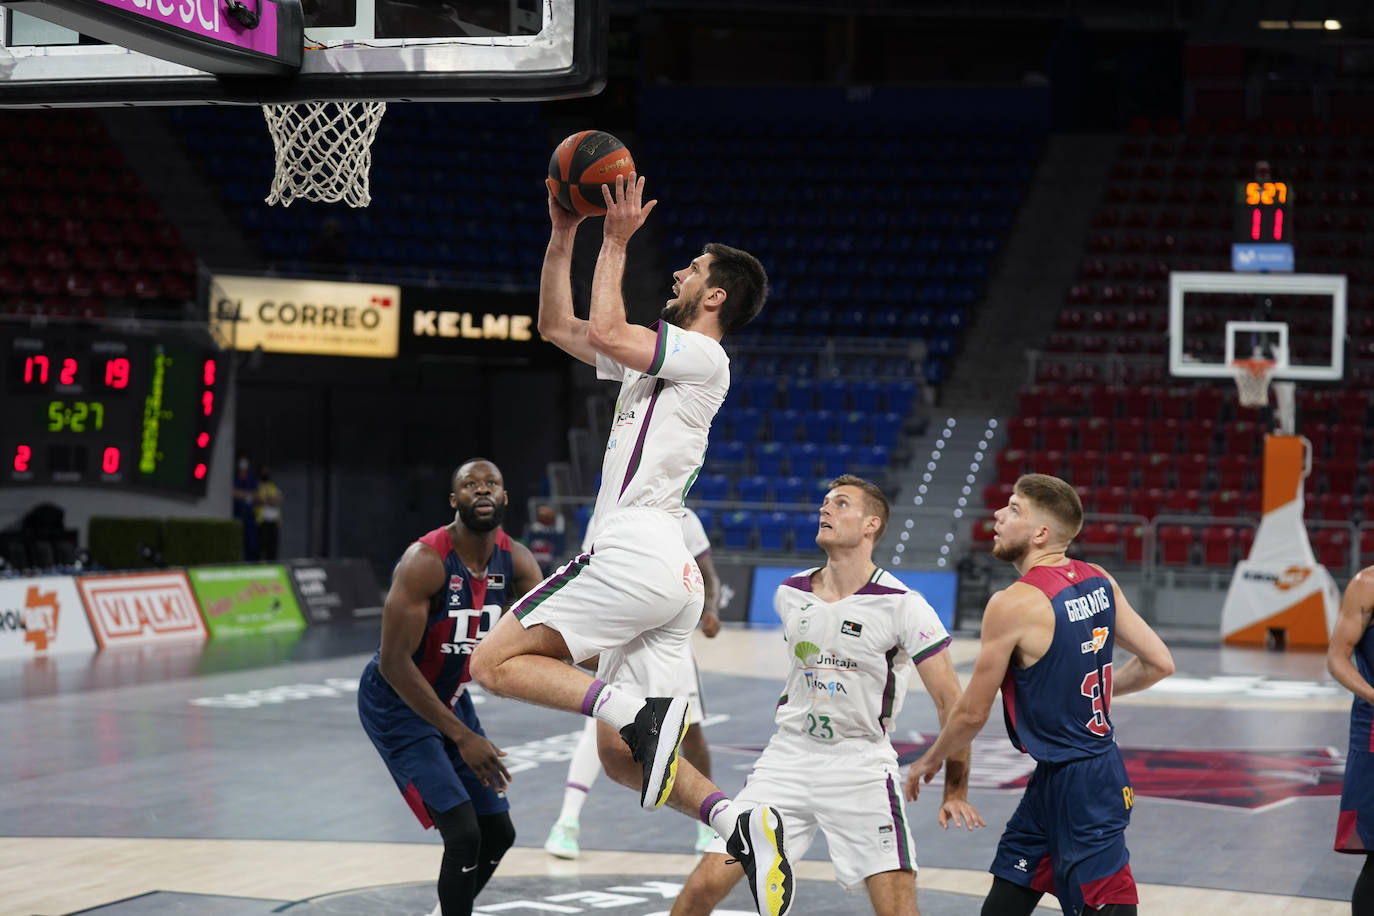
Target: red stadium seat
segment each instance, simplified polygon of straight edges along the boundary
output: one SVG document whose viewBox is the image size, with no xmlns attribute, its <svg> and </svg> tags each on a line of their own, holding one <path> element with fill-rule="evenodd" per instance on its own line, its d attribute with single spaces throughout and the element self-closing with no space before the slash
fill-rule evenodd
<svg viewBox="0 0 1374 916">
<path fill-rule="evenodd" d="M 1077 422 L 1071 417 L 1057 417 L 1048 419 L 1042 424 L 1040 432 L 1040 448 L 1051 450 L 1067 450 L 1071 448 L 1071 437 Z"/>
<path fill-rule="evenodd" d="M 1160 549 L 1160 564 L 1174 566 L 1187 565 L 1192 562 L 1192 551 L 1194 540 L 1194 532 L 1192 526 L 1182 525 L 1163 525 L 1158 530 Z"/>
<path fill-rule="evenodd" d="M 1116 421 L 1113 430 L 1113 439 L 1115 450 L 1126 452 L 1139 452 L 1145 450 L 1145 443 L 1146 421 L 1140 416 L 1129 416 Z"/>
<path fill-rule="evenodd" d="M 1146 534 L 1148 530 L 1145 525 L 1129 525 L 1122 528 L 1123 559 L 1130 563 L 1143 563 L 1144 559 Z"/>
<path fill-rule="evenodd" d="M 1180 420 L 1169 417 L 1148 421 L 1147 426 L 1149 446 L 1153 451 L 1170 453 L 1177 450 L 1180 434 Z"/>
<path fill-rule="evenodd" d="M 1200 490 L 1205 487 L 1207 475 L 1210 469 L 1210 458 L 1204 454 L 1178 454 L 1175 459 L 1174 470 L 1175 484 L 1178 488 Z"/>
<path fill-rule="evenodd" d="M 1202 530 L 1201 538 L 1204 565 L 1211 567 L 1229 567 L 1233 565 L 1236 539 L 1236 530 L 1228 525 L 1210 525 Z"/>
<path fill-rule="evenodd" d="M 1085 524 L 1077 540 L 1084 555 L 1105 556 L 1118 556 L 1121 551 L 1121 530 L 1119 524 L 1112 522 L 1090 522 Z"/>
<path fill-rule="evenodd" d="M 1079 423 L 1077 429 L 1078 447 L 1083 450 L 1102 451 L 1108 447 L 1109 435 L 1113 425 L 1110 420 L 1104 417 L 1089 417 Z"/>
<path fill-rule="evenodd" d="M 1121 486 L 1111 486 L 1109 487 L 1099 487 L 1096 492 L 1096 504 L 1098 513 L 1106 515 L 1116 515 L 1125 514 L 1130 501 L 1130 490 Z"/>
<path fill-rule="evenodd" d="M 1147 488 L 1153 488 L 1166 489 L 1170 487 L 1174 466 L 1174 456 L 1170 453 L 1151 452 L 1139 454 L 1138 478 L 1140 485 Z"/>
<path fill-rule="evenodd" d="M 1166 499 L 1166 492 L 1159 488 L 1145 488 L 1134 490 L 1131 498 L 1132 513 L 1152 519 L 1161 513 Z"/>
<path fill-rule="evenodd" d="M 1076 486 L 1095 487 L 1099 484 L 1099 474 L 1103 458 L 1100 452 L 1093 450 L 1084 450 L 1080 449 L 1070 452 L 1067 459 L 1069 480 Z"/>
<path fill-rule="evenodd" d="M 1013 417 L 1007 424 L 1008 444 L 1012 449 L 1029 451 L 1039 446 L 1039 433 L 1040 422 L 1039 418 L 1034 416 Z"/>
<path fill-rule="evenodd" d="M 1129 488 L 1135 486 L 1136 453 L 1117 451 L 1104 454 L 1102 481 L 1106 486 L 1120 486 Z"/>
<path fill-rule="evenodd" d="M 1201 493 L 1197 490 L 1188 490 L 1175 488 L 1168 491 L 1165 502 L 1165 509 L 1170 514 L 1198 514 L 1201 510 Z"/>
<path fill-rule="evenodd" d="M 1334 576 L 1341 577 L 1345 575 L 1350 564 L 1351 545 L 1349 529 L 1342 527 L 1322 527 L 1312 533 L 1312 543 L 1318 563 L 1327 568 Z"/>
<path fill-rule="evenodd" d="M 989 517 L 975 521 L 972 528 L 971 537 L 972 546 L 976 549 L 990 550 L 995 534 L 994 530 L 995 520 Z"/>
</svg>

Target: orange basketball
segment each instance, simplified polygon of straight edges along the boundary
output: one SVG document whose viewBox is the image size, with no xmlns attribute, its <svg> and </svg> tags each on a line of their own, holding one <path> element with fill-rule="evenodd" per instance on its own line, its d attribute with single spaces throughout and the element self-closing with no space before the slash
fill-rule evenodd
<svg viewBox="0 0 1374 916">
<path fill-rule="evenodd" d="M 571 135 L 558 144 L 550 158 L 548 175 L 557 182 L 557 199 L 564 208 L 584 216 L 604 215 L 606 211 L 602 191 L 602 185 L 611 184 L 613 190 L 617 176 L 627 176 L 636 169 L 632 156 L 623 143 L 611 134 L 596 130 L 582 130 Z"/>
</svg>

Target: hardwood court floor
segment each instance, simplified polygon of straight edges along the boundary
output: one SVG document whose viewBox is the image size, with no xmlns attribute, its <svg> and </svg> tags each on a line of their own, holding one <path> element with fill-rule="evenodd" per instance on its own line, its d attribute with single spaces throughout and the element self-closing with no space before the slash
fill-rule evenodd
<svg viewBox="0 0 1374 916">
<path fill-rule="evenodd" d="M 0 810 L 0 914 L 65 914 L 88 910 L 112 916 L 191 912 L 227 916 L 428 913 L 441 846 L 413 820 L 357 722 L 353 690 L 377 636 L 374 624 L 267 639 L 0 664 Z M 1331 852 L 1346 741 L 1349 697 L 1325 675 L 1321 656 L 1218 650 L 1206 633 L 1173 642 L 1179 674 L 1147 694 L 1117 700 L 1112 711 L 1138 796 L 1128 839 L 1145 915 L 1190 912 L 1344 914 L 1360 861 Z M 571 863 L 550 859 L 540 848 L 560 805 L 567 760 L 582 723 L 574 716 L 480 696 L 483 722 L 516 771 L 510 794 L 519 837 L 479 904 L 479 912 L 589 912 L 639 916 L 667 912 L 673 891 L 694 864 L 692 822 L 671 812 L 642 812 L 633 793 L 600 780 L 583 810 L 583 858 Z M 974 800 L 991 826 L 975 833 L 939 830 L 928 796 L 909 808 L 919 863 L 923 914 L 977 913 L 989 879 L 985 869 L 1030 768 L 1009 746 L 997 714 L 974 745 Z M 777 630 L 728 630 L 714 641 L 698 637 L 716 779 L 726 791 L 737 791 L 772 729 L 771 716 L 787 662 Z M 867 911 L 834 884 L 821 839 L 799 867 L 799 914 Z M 914 758 L 937 730 L 935 713 L 916 683 L 894 734 L 904 761 Z M 961 674 L 968 675 L 978 642 L 959 638 L 952 649 Z M 719 912 L 751 912 L 748 893 L 740 886 Z"/>
</svg>

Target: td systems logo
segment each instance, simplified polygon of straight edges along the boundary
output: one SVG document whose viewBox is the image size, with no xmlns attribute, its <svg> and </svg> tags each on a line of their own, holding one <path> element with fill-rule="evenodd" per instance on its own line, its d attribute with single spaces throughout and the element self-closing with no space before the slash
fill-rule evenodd
<svg viewBox="0 0 1374 916">
<path fill-rule="evenodd" d="M 102 648 L 115 645 L 194 637 L 204 640 L 208 635 L 184 572 L 168 572 L 117 576 L 81 577 L 78 581 L 97 640 Z"/>
</svg>

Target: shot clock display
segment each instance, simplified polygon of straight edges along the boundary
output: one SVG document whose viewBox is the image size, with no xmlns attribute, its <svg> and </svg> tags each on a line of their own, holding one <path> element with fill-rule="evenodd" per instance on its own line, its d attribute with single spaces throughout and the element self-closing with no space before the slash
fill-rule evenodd
<svg viewBox="0 0 1374 916">
<path fill-rule="evenodd" d="M 1291 223 L 1288 217 L 1293 195 L 1292 186 L 1282 181 L 1256 181 L 1236 183 L 1236 198 L 1235 241 L 1259 243 L 1292 243 Z"/>
<path fill-rule="evenodd" d="M 68 485 L 161 490 L 199 497 L 205 490 L 221 405 L 222 380 L 219 353 L 193 343 L 85 332 L 16 330 L 5 334 L 0 352 L 0 378 L 5 388 L 0 413 L 0 485 Z"/>
</svg>

